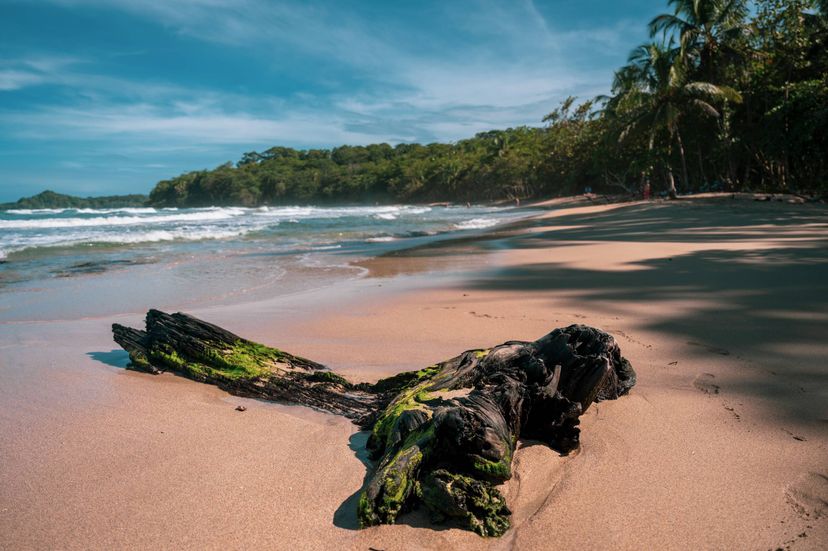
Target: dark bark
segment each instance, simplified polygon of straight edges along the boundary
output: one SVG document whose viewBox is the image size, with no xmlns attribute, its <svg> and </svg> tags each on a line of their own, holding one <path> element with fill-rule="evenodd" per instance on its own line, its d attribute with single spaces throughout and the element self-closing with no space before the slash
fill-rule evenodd
<svg viewBox="0 0 828 551">
<path fill-rule="evenodd" d="M 614 399 L 628 392 L 635 383 L 635 373 L 610 334 L 579 324 L 556 330 L 533 342 L 512 341 L 487 350 L 470 350 L 454 358 L 416 372 L 403 373 L 372 384 L 353 384 L 312 361 L 246 340 L 223 329 L 184 314 L 166 314 L 152 309 L 147 315 L 146 332 L 113 324 L 114 340 L 129 352 L 133 369 L 154 373 L 173 371 L 187 377 L 218 386 L 234 394 L 301 404 L 345 416 L 371 432 L 367 447 L 378 464 L 360 498 L 357 512 L 361 526 L 394 523 L 400 513 L 419 503 L 429 508 L 436 522 L 452 517 L 483 536 L 497 536 L 509 529 L 509 511 L 496 485 L 510 478 L 513 455 L 519 438 L 539 439 L 563 454 L 577 448 L 580 442 L 579 417 L 595 401 Z"/>
<path fill-rule="evenodd" d="M 676 127 L 676 132 L 677 144 L 679 148 L 682 171 L 683 186 L 686 191 L 690 191 L 690 185 L 688 172 L 685 151 L 683 142 L 680 131 Z"/>
<path fill-rule="evenodd" d="M 113 339 L 129 353 L 131 361 L 129 368 L 154 374 L 171 371 L 195 380 L 215 385 L 235 395 L 302 404 L 350 418 L 359 424 L 367 424 L 389 398 L 385 398 L 385 393 L 370 392 L 345 380 L 316 362 L 246 340 L 226 330 L 183 313 L 169 314 L 150 309 L 146 318 L 146 332 L 113 323 Z"/>
</svg>

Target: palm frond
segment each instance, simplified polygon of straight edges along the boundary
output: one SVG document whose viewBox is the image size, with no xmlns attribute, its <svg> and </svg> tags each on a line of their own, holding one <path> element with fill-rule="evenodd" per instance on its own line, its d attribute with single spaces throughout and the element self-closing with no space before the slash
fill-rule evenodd
<svg viewBox="0 0 828 551">
<path fill-rule="evenodd" d="M 701 82 L 697 81 L 688 83 L 683 86 L 683 90 L 690 95 L 699 95 L 707 97 L 716 98 L 721 97 L 722 93 L 720 87 L 714 84 L 707 82 Z"/>
<path fill-rule="evenodd" d="M 675 32 L 679 35 L 681 35 L 687 31 L 691 26 L 688 22 L 674 14 L 661 14 L 652 19 L 648 25 L 651 37 L 655 37 L 657 34 L 662 33 L 666 34 L 670 32 Z"/>
<path fill-rule="evenodd" d="M 719 89 L 723 96 L 726 100 L 732 103 L 742 103 L 742 96 L 740 92 L 733 88 L 728 86 L 719 86 Z"/>
<path fill-rule="evenodd" d="M 741 23 L 748 14 L 748 9 L 745 0 L 724 0 L 717 11 L 714 23 L 719 26 L 732 26 Z"/>
<path fill-rule="evenodd" d="M 720 113 L 713 106 L 706 102 L 702 100 L 698 99 L 692 99 L 689 103 L 705 114 L 713 118 L 720 118 Z"/>
<path fill-rule="evenodd" d="M 631 51 L 628 57 L 628 63 L 631 65 L 639 66 L 652 58 L 651 50 L 652 44 L 646 43 L 638 46 Z"/>
<path fill-rule="evenodd" d="M 728 86 L 720 86 L 707 82 L 691 82 L 683 85 L 683 91 L 690 96 L 700 96 L 713 99 L 724 100 L 734 103 L 740 103 L 742 99 L 738 91 Z"/>
</svg>

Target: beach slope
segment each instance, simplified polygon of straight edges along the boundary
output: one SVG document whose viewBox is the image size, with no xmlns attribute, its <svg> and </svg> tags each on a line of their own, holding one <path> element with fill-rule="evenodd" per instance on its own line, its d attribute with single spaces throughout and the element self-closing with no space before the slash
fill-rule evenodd
<svg viewBox="0 0 828 551">
<path fill-rule="evenodd" d="M 612 333 L 638 373 L 638 384 L 627 397 L 593 406 L 582 419 L 582 448 L 563 458 L 539 443 L 523 442 L 514 456 L 514 477 L 502 488 L 513 513 L 513 528 L 501 538 L 485 539 L 463 530 L 432 527 L 421 511 L 404 516 L 399 525 L 356 530 L 356 496 L 366 477 L 365 435 L 345 419 L 307 409 L 233 398 L 215 388 L 169 375 L 153 376 L 123 370 L 125 359 L 110 340 L 111 322 L 140 325 L 143 312 L 76 320 L 3 323 L 0 333 L 0 530 L 3 549 L 294 547 L 304 549 L 549 549 L 819 549 L 828 546 L 828 340 L 828 210 L 822 205 L 759 202 L 721 197 L 671 202 L 612 204 L 550 204 L 546 213 L 476 237 L 403 251 L 360 262 L 370 275 L 330 287 L 260 302 L 196 308 L 191 313 L 253 340 L 291 350 L 325 364 L 352 380 L 371 380 L 445 360 L 462 351 L 514 339 L 533 340 L 554 328 L 582 322 Z"/>
</svg>

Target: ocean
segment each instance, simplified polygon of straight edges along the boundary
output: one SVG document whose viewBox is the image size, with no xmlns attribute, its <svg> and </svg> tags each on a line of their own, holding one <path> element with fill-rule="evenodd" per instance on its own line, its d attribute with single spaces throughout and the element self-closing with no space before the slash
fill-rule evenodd
<svg viewBox="0 0 828 551">
<path fill-rule="evenodd" d="M 24 209 L 0 211 L 0 321 L 61 319 L 69 315 L 95 316 L 134 311 L 150 306 L 185 307 L 196 304 L 287 293 L 327 284 L 340 277 L 360 277 L 364 271 L 350 264 L 352 260 L 451 237 L 469 234 L 528 215 L 526 210 L 491 206 L 436 206 L 386 205 L 322 207 L 306 206 L 260 207 L 73 209 Z"/>
</svg>

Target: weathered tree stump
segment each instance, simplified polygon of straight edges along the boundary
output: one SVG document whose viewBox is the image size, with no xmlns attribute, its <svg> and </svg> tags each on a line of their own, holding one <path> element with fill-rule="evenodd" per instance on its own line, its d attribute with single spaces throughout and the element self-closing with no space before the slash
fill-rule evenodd
<svg viewBox="0 0 828 551">
<path fill-rule="evenodd" d="M 511 478 L 511 461 L 519 438 L 539 439 L 563 454 L 579 447 L 579 417 L 593 402 L 622 396 L 635 384 L 635 373 L 611 335 L 581 324 L 558 329 L 533 342 L 511 341 L 490 349 L 470 350 L 449 360 L 415 372 L 407 372 L 370 384 L 353 384 L 318 363 L 244 339 L 221 328 L 181 313 L 171 315 L 150 309 L 146 319 L 146 332 L 113 324 L 114 340 L 130 354 L 130 368 L 155 374 L 168 371 L 217 386 L 236 395 L 301 404 L 347 417 L 371 432 L 367 446 L 376 467 L 358 502 L 359 525 L 393 524 L 400 514 L 418 503 L 426 505 L 435 523 L 451 518 L 483 536 L 499 536 L 509 528 L 509 509 L 495 485 Z"/>
</svg>

